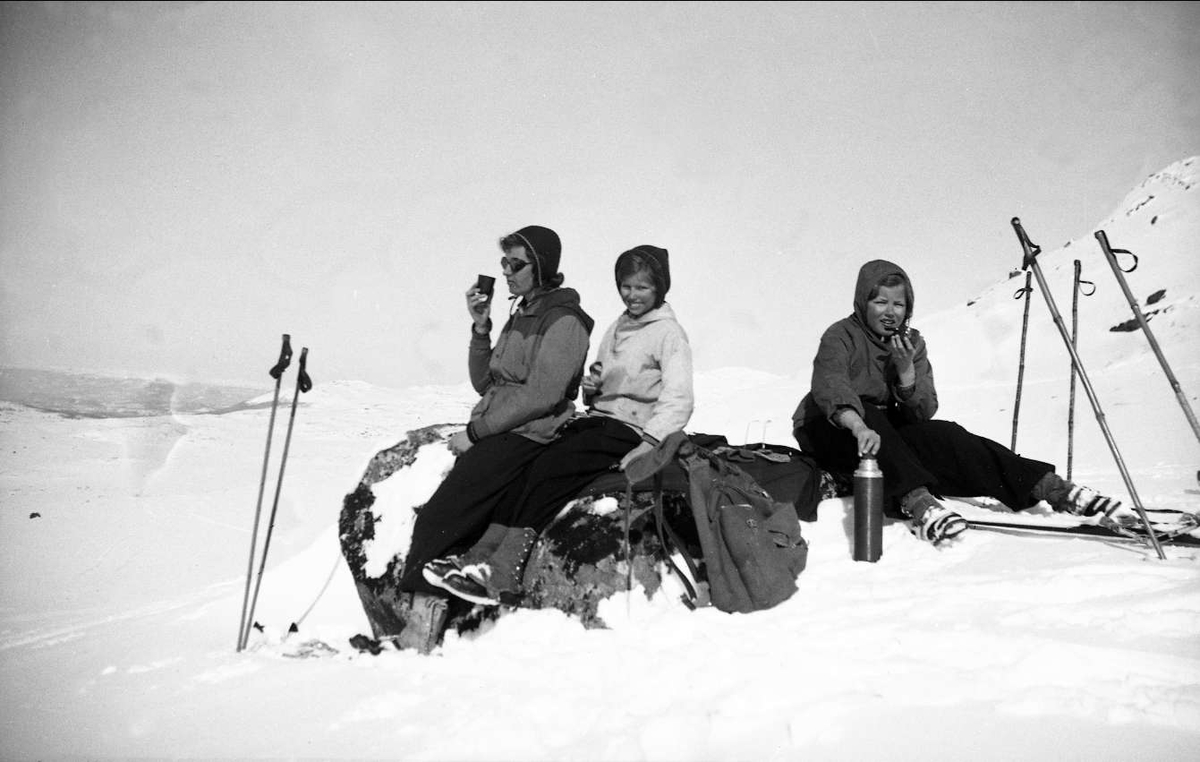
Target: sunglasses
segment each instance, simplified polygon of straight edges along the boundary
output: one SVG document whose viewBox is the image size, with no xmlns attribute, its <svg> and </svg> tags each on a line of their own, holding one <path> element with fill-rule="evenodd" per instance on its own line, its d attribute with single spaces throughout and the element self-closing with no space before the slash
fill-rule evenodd
<svg viewBox="0 0 1200 762">
<path fill-rule="evenodd" d="M 530 264 L 531 261 L 511 259 L 502 256 L 500 260 L 500 265 L 503 270 L 507 269 L 513 274 L 517 274 Z"/>
</svg>

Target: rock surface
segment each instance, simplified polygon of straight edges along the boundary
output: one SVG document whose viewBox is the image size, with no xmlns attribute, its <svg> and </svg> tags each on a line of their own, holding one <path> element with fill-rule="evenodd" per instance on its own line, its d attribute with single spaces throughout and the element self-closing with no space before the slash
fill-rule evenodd
<svg viewBox="0 0 1200 762">
<path fill-rule="evenodd" d="M 600 602 L 616 593 L 639 587 L 649 598 L 659 591 L 667 568 L 653 517 L 654 493 L 634 492 L 630 504 L 624 492 L 610 492 L 584 496 L 569 503 L 536 542 L 525 570 L 523 608 L 555 608 L 577 617 L 587 627 L 605 626 L 597 611 Z M 374 538 L 378 518 L 373 509 L 376 498 L 373 487 L 414 463 L 422 446 L 442 441 L 462 426 L 436 425 L 409 432 L 403 441 L 374 455 L 355 489 L 345 496 L 339 522 L 339 540 L 376 640 L 398 634 L 406 624 L 407 602 L 395 587 L 403 572 L 403 559 L 399 554 L 390 561 L 385 572 L 375 578 L 366 573 L 366 543 Z M 700 556 L 689 506 L 681 492 L 663 492 L 664 517 L 686 543 L 694 558 Z M 476 606 L 453 598 L 446 625 L 461 632 L 477 627 L 482 620 L 500 615 L 502 608 Z M 625 550 L 625 504 L 629 504 L 629 553 L 632 563 L 627 563 Z"/>
</svg>

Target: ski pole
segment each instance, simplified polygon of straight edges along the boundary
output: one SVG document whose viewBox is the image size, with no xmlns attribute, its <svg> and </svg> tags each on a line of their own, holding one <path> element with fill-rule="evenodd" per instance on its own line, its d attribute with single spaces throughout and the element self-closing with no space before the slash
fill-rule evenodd
<svg viewBox="0 0 1200 762">
<path fill-rule="evenodd" d="M 1155 535 L 1116 443 L 1107 425 L 1104 413 L 1077 352 L 1073 344 L 1047 285 L 1036 257 L 1041 252 L 1040 247 L 1032 243 L 1017 217 L 1013 217 L 1011 223 L 1023 248 L 1024 256 L 1022 267 L 1033 271 L 1055 324 L 1065 343 L 1084 390 L 1087 394 L 1095 415 L 1126 486 L 1134 506 L 1150 537 L 1151 543 L 1161 561 L 1166 559 L 1165 555 Z"/>
<path fill-rule="evenodd" d="M 1111 248 L 1104 230 L 1099 230 L 1094 234 L 1129 304 L 1134 315 L 1151 346 L 1183 410 L 1189 424 L 1198 441 L 1200 441 L 1200 425 L 1166 359 L 1159 345 L 1126 282 L 1123 272 L 1132 272 L 1137 267 L 1137 257 L 1130 251 Z M 1123 271 L 1115 257 L 1116 253 L 1128 254 L 1135 259 L 1129 271 Z"/>
<path fill-rule="evenodd" d="M 1074 260 L 1074 283 L 1072 307 L 1072 319 L 1071 340 L 1074 347 L 1078 350 L 1078 309 L 1080 292 L 1088 297 L 1095 292 L 1095 285 L 1089 281 L 1081 280 L 1081 260 Z M 1072 476 L 1073 460 L 1073 443 L 1076 379 L 1076 372 L 1073 362 L 1070 371 L 1070 386 L 1068 416 L 1068 441 L 1066 478 L 1069 482 Z M 1081 287 L 1084 283 L 1091 287 L 1091 291 L 1084 291 Z"/>
<path fill-rule="evenodd" d="M 253 615 L 260 589 L 279 501 L 297 406 L 299 393 L 309 391 L 312 387 L 312 383 L 306 371 L 307 346 L 302 349 L 299 361 L 299 370 L 280 465 L 276 489 L 264 541 L 257 578 L 242 641 L 240 647 L 245 648 L 253 623 Z"/>
<path fill-rule="evenodd" d="M 1030 305 L 1030 296 L 1032 289 L 1030 284 L 1031 274 L 1027 271 L 1024 287 L 1014 294 L 1014 299 L 1024 298 L 1024 310 L 1019 355 L 1019 364 L 1013 415 L 1011 442 L 1011 450 L 1016 451 L 1018 423 L 1025 363 L 1026 344 Z"/>
<path fill-rule="evenodd" d="M 299 627 L 315 607 L 319 601 L 324 595 L 333 579 L 335 574 L 343 559 L 340 551 L 335 558 L 334 564 L 329 573 L 323 585 L 315 598 L 301 616 L 290 624 L 287 634 L 284 635 L 285 640 L 289 635 L 299 631 Z"/>
<path fill-rule="evenodd" d="M 276 380 L 271 410 L 265 451 L 252 533 L 246 583 L 243 599 L 236 650 L 240 652 L 243 646 L 243 634 L 247 627 L 246 617 L 252 577 L 256 543 L 263 499 L 273 431 L 280 390 L 282 375 L 291 362 L 290 334 L 283 334 L 280 355 L 276 365 L 270 369 L 269 374 Z"/>
<path fill-rule="evenodd" d="M 751 426 L 755 423 L 759 422 L 761 419 L 752 419 L 747 422 L 744 435 L 743 442 L 748 444 L 750 441 L 750 434 Z"/>
</svg>

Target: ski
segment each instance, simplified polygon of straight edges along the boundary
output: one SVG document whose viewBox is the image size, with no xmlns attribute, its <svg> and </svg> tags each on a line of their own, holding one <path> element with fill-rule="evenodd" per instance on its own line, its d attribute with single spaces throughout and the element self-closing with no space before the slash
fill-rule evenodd
<svg viewBox="0 0 1200 762">
<path fill-rule="evenodd" d="M 972 528 L 1003 533 L 1070 536 L 1092 539 L 1132 543 L 1148 545 L 1150 540 L 1145 534 L 1122 528 L 1098 525 L 1082 524 L 1069 526 L 1049 524 L 1039 524 L 972 519 L 966 519 Z M 1161 544 L 1200 547 L 1200 539 L 1186 532 L 1194 531 L 1195 526 L 1177 531 L 1156 531 L 1156 537 Z"/>
<path fill-rule="evenodd" d="M 318 639 L 310 639 L 299 643 L 293 644 L 281 651 L 279 655 L 285 658 L 318 658 L 337 655 L 339 650 L 325 642 Z"/>
</svg>

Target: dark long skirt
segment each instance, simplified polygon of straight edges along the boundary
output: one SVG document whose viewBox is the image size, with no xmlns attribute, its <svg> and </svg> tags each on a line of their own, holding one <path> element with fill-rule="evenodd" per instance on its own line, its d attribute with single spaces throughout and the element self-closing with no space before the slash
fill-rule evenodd
<svg viewBox="0 0 1200 762">
<path fill-rule="evenodd" d="M 429 584 L 422 575 L 422 568 L 428 561 L 469 548 L 492 521 L 497 509 L 509 493 L 520 494 L 528 468 L 547 446 L 513 433 L 504 433 L 481 439 L 459 457 L 448 475 L 417 515 L 403 574 L 397 586 L 402 591 L 444 594 L 442 590 Z"/>
<path fill-rule="evenodd" d="M 546 447 L 528 469 L 522 492 L 508 494 L 497 511 L 493 521 L 506 526 L 532 528 L 539 532 L 546 528 L 565 505 L 585 487 L 606 472 L 615 469 L 624 456 L 640 443 L 641 438 L 632 428 L 617 420 L 602 416 L 577 418 L 562 429 L 560 437 Z"/>
</svg>

